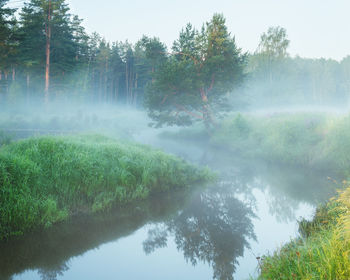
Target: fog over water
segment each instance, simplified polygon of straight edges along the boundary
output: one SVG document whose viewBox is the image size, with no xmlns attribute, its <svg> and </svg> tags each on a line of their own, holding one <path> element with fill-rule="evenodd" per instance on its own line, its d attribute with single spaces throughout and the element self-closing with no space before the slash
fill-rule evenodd
<svg viewBox="0 0 350 280">
<path fill-rule="evenodd" d="M 10 123 L 7 128 L 0 125 L 1 130 L 8 130 L 14 139 L 46 134 L 62 135 L 82 133 L 88 135 L 97 133 L 120 139 L 136 141 L 179 156 L 192 163 L 209 167 L 220 174 L 217 183 L 155 197 L 138 205 L 132 205 L 117 209 L 109 214 L 90 217 L 78 217 L 43 232 L 34 233 L 8 243 L 0 244 L 0 279 L 95 279 L 99 277 L 106 279 L 120 278 L 125 279 L 211 279 L 215 277 L 219 279 L 246 279 L 250 276 L 256 276 L 258 271 L 258 257 L 277 248 L 298 234 L 297 220 L 302 217 L 310 219 L 316 206 L 330 197 L 334 192 L 325 174 L 281 165 L 275 165 L 256 159 L 244 159 L 219 147 L 211 147 L 207 139 L 201 138 L 185 141 L 173 138 L 179 128 L 156 129 L 148 127 L 149 120 L 146 113 L 141 110 L 128 109 L 112 106 L 72 106 L 55 104 L 49 109 L 34 107 L 17 108 L 8 106 L 0 113 L 0 124 Z M 252 112 L 257 116 L 292 111 L 279 109 Z M 322 108 L 329 113 L 341 112 L 328 108 Z"/>
<path fill-rule="evenodd" d="M 326 203 L 349 184 L 350 156 L 350 40 L 348 35 L 350 1 L 254 0 L 133 1 L 35 0 L 1 0 L 0 5 L 0 280 L 191 279 L 241 280 L 260 279 L 275 266 L 290 278 L 300 271 L 299 262 L 315 253 L 316 270 L 321 274 L 318 247 L 329 246 L 328 233 L 337 238 L 343 216 Z M 323 232 L 325 226 L 327 236 L 317 245 L 312 244 Z M 276 251 L 274 266 L 267 262 Z M 281 251 L 294 255 L 286 261 Z M 346 248 L 340 240 L 333 248 Z M 295 252 L 293 245 L 305 247 Z M 337 219 L 337 227 L 328 228 Z"/>
</svg>

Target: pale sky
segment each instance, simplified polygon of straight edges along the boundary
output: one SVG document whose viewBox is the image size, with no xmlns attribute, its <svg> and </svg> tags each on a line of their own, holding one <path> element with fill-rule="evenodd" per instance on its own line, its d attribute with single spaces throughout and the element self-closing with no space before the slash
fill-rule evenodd
<svg viewBox="0 0 350 280">
<path fill-rule="evenodd" d="M 88 32 L 97 32 L 110 41 L 123 41 L 127 39 L 133 43 L 145 35 L 158 37 L 169 46 L 178 36 L 180 29 L 190 22 L 199 29 L 203 22 L 209 21 L 214 13 L 223 13 L 227 21 L 228 30 L 236 37 L 237 45 L 245 51 L 254 51 L 259 43 L 260 35 L 271 26 L 281 26 L 286 28 L 290 43 L 289 53 L 293 56 L 298 55 L 302 57 L 317 58 L 323 57 L 340 60 L 350 53 L 350 0 L 202 0 L 123 0 L 101 0 L 97 1 L 85 0 L 68 0 L 72 12 L 84 19 L 84 25 Z"/>
</svg>

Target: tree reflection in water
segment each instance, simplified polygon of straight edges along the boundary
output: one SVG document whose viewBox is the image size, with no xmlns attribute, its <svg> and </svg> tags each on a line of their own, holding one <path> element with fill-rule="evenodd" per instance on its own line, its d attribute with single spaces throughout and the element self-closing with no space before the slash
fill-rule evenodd
<svg viewBox="0 0 350 280">
<path fill-rule="evenodd" d="M 256 237 L 253 231 L 254 215 L 253 210 L 268 224 L 273 218 L 285 222 L 297 219 L 295 212 L 301 202 L 311 205 L 316 205 L 331 196 L 332 190 L 324 175 L 305 170 L 247 160 L 243 160 L 226 152 L 215 151 L 206 153 L 202 163 L 209 166 L 220 174 L 221 181 L 215 186 L 204 188 L 190 188 L 152 197 L 148 200 L 116 209 L 110 213 L 102 213 L 91 216 L 81 216 L 43 231 L 34 232 L 23 237 L 0 243 L 0 279 L 12 279 L 22 272 L 37 270 L 42 279 L 57 279 L 69 269 L 71 257 L 80 255 L 101 245 L 130 235 L 147 224 L 152 226 L 148 233 L 148 238 L 143 243 L 143 249 L 148 254 L 174 240 L 179 251 L 183 253 L 186 260 L 194 265 L 200 262 L 208 263 L 213 269 L 214 279 L 233 279 L 233 275 L 238 265 L 238 258 L 243 255 L 245 248 L 249 248 L 249 242 Z M 271 216 L 260 216 L 257 199 L 266 199 Z M 263 197 L 256 197 L 254 190 L 263 192 Z M 255 261 L 251 267 L 257 266 Z"/>
<path fill-rule="evenodd" d="M 40 275 L 41 280 L 55 280 L 59 277 L 57 276 L 63 276 L 65 271 L 68 271 L 69 269 L 68 265 L 65 263 L 63 263 L 55 269 L 51 268 L 47 268 L 47 269 L 42 268 L 38 270 L 38 274 Z"/>
<path fill-rule="evenodd" d="M 243 256 L 244 249 L 249 247 L 249 239 L 256 239 L 251 218 L 255 216 L 251 207 L 236 198 L 234 190 L 225 184 L 219 184 L 219 186 L 211 187 L 203 192 L 195 192 L 185 207 L 175 215 L 168 220 L 155 226 L 149 230 L 147 240 L 143 242 L 144 251 L 148 254 L 159 248 L 165 247 L 170 236 L 173 236 L 178 249 L 183 252 L 185 259 L 195 265 L 199 262 L 207 262 L 213 269 L 213 279 L 233 279 L 233 274 L 238 263 L 237 258 Z"/>
</svg>

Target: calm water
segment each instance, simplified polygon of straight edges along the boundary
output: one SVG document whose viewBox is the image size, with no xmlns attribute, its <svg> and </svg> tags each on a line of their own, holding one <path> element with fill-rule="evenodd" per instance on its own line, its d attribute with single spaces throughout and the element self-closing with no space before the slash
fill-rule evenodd
<svg viewBox="0 0 350 280">
<path fill-rule="evenodd" d="M 209 149 L 203 146 L 199 147 L 193 144 L 167 141 L 159 142 L 151 139 L 143 140 L 199 164 L 207 165 L 221 174 L 219 182 L 206 186 L 195 186 L 190 189 L 157 196 L 148 201 L 115 210 L 110 214 L 91 217 L 80 217 L 42 232 L 34 233 L 21 239 L 0 244 L 0 279 L 125 279 L 246 279 L 257 274 L 258 268 L 256 257 L 273 250 L 297 235 L 297 220 L 301 217 L 311 218 L 316 205 L 332 196 L 330 183 L 327 179 L 328 174 L 321 174 L 280 166 L 269 165 L 263 162 L 242 160 L 224 151 Z"/>
</svg>

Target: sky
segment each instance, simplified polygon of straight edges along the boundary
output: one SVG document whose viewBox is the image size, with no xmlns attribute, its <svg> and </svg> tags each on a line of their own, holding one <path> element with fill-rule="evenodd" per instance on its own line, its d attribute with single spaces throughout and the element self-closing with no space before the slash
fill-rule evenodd
<svg viewBox="0 0 350 280">
<path fill-rule="evenodd" d="M 158 37 L 169 46 L 178 36 L 181 29 L 189 22 L 198 28 L 205 22 L 209 21 L 214 13 L 224 13 L 229 31 L 235 36 L 237 44 L 244 51 L 254 52 L 258 46 L 261 34 L 271 26 L 280 26 L 286 29 L 290 42 L 289 53 L 293 56 L 298 56 L 312 58 L 331 58 L 339 60 L 350 54 L 350 18 L 349 14 L 350 8 L 350 0 L 202 0 L 97 0 L 67 0 L 71 8 L 72 13 L 79 15 L 84 20 L 83 24 L 88 32 L 96 31 L 108 41 L 127 41 L 134 43 L 144 35 Z"/>
</svg>

